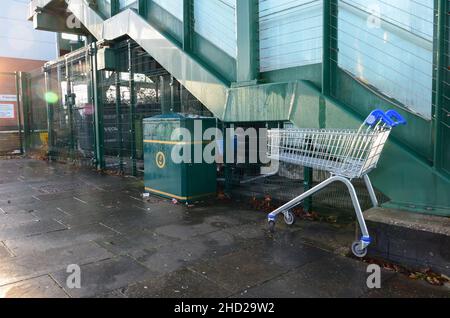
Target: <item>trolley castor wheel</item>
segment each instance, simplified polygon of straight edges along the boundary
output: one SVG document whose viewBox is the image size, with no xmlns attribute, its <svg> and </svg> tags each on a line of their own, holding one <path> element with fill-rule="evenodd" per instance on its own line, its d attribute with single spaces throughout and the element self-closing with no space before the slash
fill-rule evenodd
<svg viewBox="0 0 450 318">
<path fill-rule="evenodd" d="M 269 232 L 273 234 L 275 231 L 275 223 L 276 225 L 275 221 L 269 221 L 268 226 Z"/>
<path fill-rule="evenodd" d="M 295 224 L 296 220 L 296 216 L 291 211 L 287 211 L 284 215 L 284 220 L 286 224 L 290 226 L 294 224 Z"/>
<path fill-rule="evenodd" d="M 362 249 L 361 248 L 361 242 L 359 241 L 357 241 L 353 243 L 351 248 L 352 252 L 356 257 L 360 258 L 364 258 L 367 254 L 368 250 L 367 247 Z"/>
</svg>

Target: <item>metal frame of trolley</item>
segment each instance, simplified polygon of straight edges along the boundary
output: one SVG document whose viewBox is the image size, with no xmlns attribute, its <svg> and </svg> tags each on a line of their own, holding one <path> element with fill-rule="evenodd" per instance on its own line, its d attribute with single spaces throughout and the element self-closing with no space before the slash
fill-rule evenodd
<svg viewBox="0 0 450 318">
<path fill-rule="evenodd" d="M 352 243 L 352 251 L 355 256 L 362 258 L 367 255 L 367 248 L 372 243 L 361 208 L 352 180 L 363 178 L 374 207 L 378 206 L 378 201 L 368 174 L 376 168 L 385 145 L 393 128 L 407 123 L 402 116 L 394 110 L 390 110 L 385 113 L 381 110 L 375 110 L 366 119 L 359 129 L 273 129 L 268 132 L 268 157 L 272 160 L 284 162 L 330 173 L 330 177 L 318 185 L 277 209 L 268 215 L 269 227 L 273 233 L 277 215 L 283 213 L 286 224 L 291 225 L 296 221 L 291 209 L 300 204 L 309 197 L 315 194 L 334 182 L 341 182 L 346 185 L 350 194 L 362 235 L 360 240 Z"/>
</svg>

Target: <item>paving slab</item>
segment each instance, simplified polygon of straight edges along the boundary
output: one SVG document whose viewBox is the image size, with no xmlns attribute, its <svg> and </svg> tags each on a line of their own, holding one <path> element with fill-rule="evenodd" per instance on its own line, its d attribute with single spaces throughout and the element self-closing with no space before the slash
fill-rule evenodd
<svg viewBox="0 0 450 318">
<path fill-rule="evenodd" d="M 13 227 L 22 224 L 27 223 L 31 223 L 39 221 L 39 218 L 32 214 L 32 213 L 22 210 L 21 212 L 15 213 L 10 214 L 0 213 L 0 230 Z"/>
<path fill-rule="evenodd" d="M 129 235 L 116 234 L 113 236 L 97 239 L 96 242 L 103 247 L 116 255 L 128 255 L 136 259 L 144 257 L 158 248 L 171 243 L 174 242 L 174 239 L 148 231 L 138 231 Z"/>
<path fill-rule="evenodd" d="M 5 226 L 0 228 L 0 241 L 10 240 L 16 238 L 32 236 L 41 234 L 46 233 L 68 229 L 64 225 L 54 220 L 39 220 L 20 224 L 14 224 Z"/>
<path fill-rule="evenodd" d="M 79 244 L 87 243 L 93 241 L 102 239 L 107 240 L 107 238 L 115 235 L 116 233 L 105 227 L 99 224 L 95 224 L 86 226 L 76 227 L 64 230 L 29 237 L 7 240 L 3 243 L 17 256 L 22 256 L 54 249 L 67 247 Z"/>
<path fill-rule="evenodd" d="M 68 298 L 68 296 L 63 290 L 52 278 L 47 275 L 38 277 L 16 283 L 0 287 L 0 298 Z"/>
<path fill-rule="evenodd" d="M 230 292 L 199 274 L 186 269 L 184 269 L 159 277 L 154 278 L 143 282 L 132 285 L 122 290 L 123 294 L 127 297 L 132 298 L 224 298 L 230 296 Z"/>
<path fill-rule="evenodd" d="M 115 258 L 88 264 L 81 267 L 81 289 L 70 289 L 66 287 L 67 274 L 65 269 L 51 274 L 54 279 L 59 283 L 70 296 L 79 298 L 84 297 L 92 297 L 99 294 L 104 294 L 129 285 L 148 279 L 153 276 L 152 272 L 129 257 L 121 256 Z"/>
<path fill-rule="evenodd" d="M 201 223 L 203 224 L 190 225 L 170 224 L 172 225 L 163 226 L 156 229 L 155 232 L 172 238 L 185 240 L 193 237 L 217 231 L 217 229 L 211 225 L 206 223 Z"/>
<path fill-rule="evenodd" d="M 44 252 L 38 252 L 21 257 L 17 257 L 9 259 L 0 259 L 0 286 L 17 282 L 26 279 L 44 275 L 62 269 L 66 269 L 68 265 L 75 264 L 81 265 L 110 258 L 112 258 L 114 255 L 93 242 L 50 250 Z"/>
<path fill-rule="evenodd" d="M 7 248 L 2 241 L 1 243 L 0 241 L 0 260 L 9 258 L 14 256 L 10 251 L 9 252 Z"/>
<path fill-rule="evenodd" d="M 367 284 L 367 264 L 350 259 L 338 256 L 331 256 L 307 264 L 272 280 L 259 285 L 239 294 L 239 296 L 256 298 L 273 297 L 314 297 L 337 298 L 353 298 L 360 297 L 369 291 Z M 395 273 L 387 272 L 382 272 L 382 283 L 390 278 Z"/>
<path fill-rule="evenodd" d="M 282 245 L 276 246 L 269 243 L 263 244 L 255 243 L 254 246 L 220 257 L 215 258 L 201 263 L 190 266 L 192 270 L 203 275 L 227 289 L 236 293 L 245 290 L 286 273 L 290 270 L 321 258 L 325 257 L 325 252 L 308 246 L 298 246 L 291 248 Z"/>
</svg>

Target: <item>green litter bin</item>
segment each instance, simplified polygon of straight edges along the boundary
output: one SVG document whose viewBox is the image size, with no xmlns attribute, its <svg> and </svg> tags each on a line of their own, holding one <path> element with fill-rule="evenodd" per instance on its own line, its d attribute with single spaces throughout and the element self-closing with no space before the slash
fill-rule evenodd
<svg viewBox="0 0 450 318">
<path fill-rule="evenodd" d="M 218 125 L 216 118 L 194 116 L 179 114 L 169 114 L 143 119 L 144 143 L 144 155 L 145 175 L 144 180 L 146 192 L 182 202 L 190 202 L 210 196 L 216 195 L 217 187 L 217 168 L 215 163 L 206 163 L 203 159 L 198 163 L 194 163 L 194 151 L 200 149 L 195 147 L 201 147 L 202 153 L 207 144 L 211 143 L 211 141 L 204 141 L 200 136 L 195 139 L 196 135 L 194 131 L 195 123 L 198 127 L 201 120 L 201 134 L 197 133 L 197 135 L 202 136 L 205 129 L 214 128 Z M 177 147 L 175 151 L 182 155 L 188 146 L 191 151 L 191 162 L 174 162 L 172 155 L 175 146 Z M 176 140 L 172 140 L 172 133 L 179 128 L 183 128 L 190 132 L 191 140 L 187 141 L 178 136 Z"/>
</svg>

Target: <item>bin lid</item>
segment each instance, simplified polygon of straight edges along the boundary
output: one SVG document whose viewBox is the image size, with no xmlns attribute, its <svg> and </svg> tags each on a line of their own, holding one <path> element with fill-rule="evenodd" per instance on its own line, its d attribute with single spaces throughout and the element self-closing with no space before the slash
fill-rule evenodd
<svg viewBox="0 0 450 318">
<path fill-rule="evenodd" d="M 216 119 L 212 117 L 207 117 L 189 114 L 179 113 L 169 113 L 171 114 L 166 114 L 154 116 L 152 117 L 146 118 L 143 120 L 144 122 L 165 121 L 170 121 L 174 120 L 178 121 L 191 120 Z"/>
</svg>

